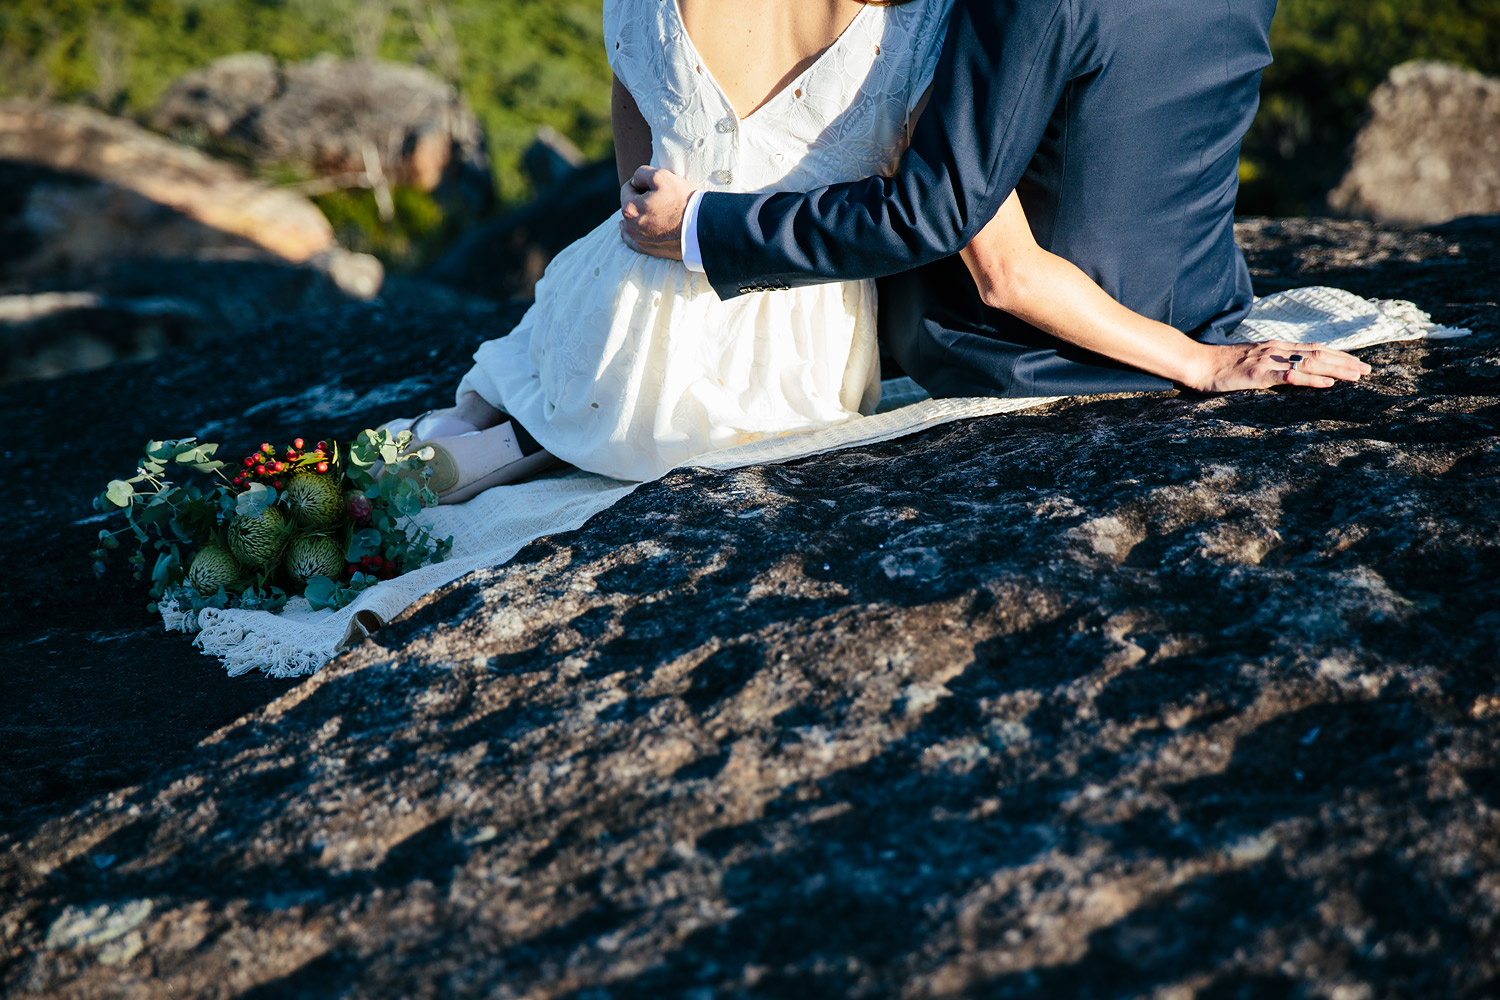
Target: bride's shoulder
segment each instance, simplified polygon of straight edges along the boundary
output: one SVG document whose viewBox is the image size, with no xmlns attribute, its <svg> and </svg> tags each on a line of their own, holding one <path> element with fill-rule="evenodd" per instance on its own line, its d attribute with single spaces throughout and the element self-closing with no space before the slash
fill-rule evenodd
<svg viewBox="0 0 1500 1000">
<path fill-rule="evenodd" d="M 889 25 L 899 25 L 907 34 L 920 42 L 935 36 L 941 37 L 945 33 L 955 0 L 912 0 L 906 3 L 880 7 Z"/>
<path fill-rule="evenodd" d="M 919 57 L 925 60 L 935 58 L 943 43 L 955 0 L 912 0 L 912 2 L 890 9 L 905 12 L 913 39 L 913 49 Z"/>
<path fill-rule="evenodd" d="M 617 36 L 631 25 L 640 23 L 643 18 L 648 19 L 660 16 L 667 4 L 674 3 L 676 0 L 603 0 L 603 20 L 606 39 Z"/>
<path fill-rule="evenodd" d="M 618 77 L 631 72 L 630 65 L 638 63 L 648 65 L 661 48 L 663 39 L 672 33 L 672 13 L 675 9 L 676 0 L 603 0 L 603 23 L 606 54 Z"/>
<path fill-rule="evenodd" d="M 918 23 L 938 22 L 945 21 L 949 16 L 956 0 L 909 0 L 905 3 L 888 4 L 880 5 L 888 16 Z"/>
</svg>

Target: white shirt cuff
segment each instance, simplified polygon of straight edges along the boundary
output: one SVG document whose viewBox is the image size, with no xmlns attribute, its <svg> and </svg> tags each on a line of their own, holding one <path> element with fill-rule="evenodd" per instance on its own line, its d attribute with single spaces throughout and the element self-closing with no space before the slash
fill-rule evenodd
<svg viewBox="0 0 1500 1000">
<path fill-rule="evenodd" d="M 699 208 L 704 192 L 700 190 L 694 192 L 690 197 L 683 215 L 681 239 L 683 262 L 689 270 L 698 273 L 705 273 L 698 237 L 697 222 Z"/>
</svg>

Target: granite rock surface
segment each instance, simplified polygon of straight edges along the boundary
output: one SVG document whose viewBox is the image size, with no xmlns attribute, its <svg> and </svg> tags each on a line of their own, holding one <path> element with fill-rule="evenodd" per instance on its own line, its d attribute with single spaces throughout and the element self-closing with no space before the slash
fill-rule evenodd
<svg viewBox="0 0 1500 1000">
<path fill-rule="evenodd" d="M 88 498 L 153 433 L 260 442 L 310 430 L 337 434 L 441 401 L 475 343 L 515 322 L 513 307 L 404 310 L 377 302 L 275 321 L 219 356 L 140 363 L 8 391 L 3 412 L 31 433 L 6 445 L 32 483 L 3 551 L 8 667 L 0 740 L 0 991 L 68 997 L 1025 997 L 1485 997 L 1500 991 L 1500 581 L 1500 245 L 1493 219 L 1409 232 L 1352 222 L 1250 220 L 1239 228 L 1261 290 L 1330 283 L 1368 295 L 1411 298 L 1474 338 L 1371 348 L 1372 378 L 1337 390 L 1098 397 L 938 429 L 877 447 L 735 472 L 682 471 L 643 488 L 578 531 L 537 542 L 511 562 L 454 583 L 307 681 L 227 680 L 181 638 L 156 634 L 125 579 L 87 579 Z"/>
</svg>

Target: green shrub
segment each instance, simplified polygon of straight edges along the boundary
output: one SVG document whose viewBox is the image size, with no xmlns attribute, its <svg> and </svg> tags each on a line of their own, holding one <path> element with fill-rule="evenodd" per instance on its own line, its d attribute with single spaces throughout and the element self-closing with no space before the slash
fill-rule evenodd
<svg viewBox="0 0 1500 1000">
<path fill-rule="evenodd" d="M 441 204 L 429 194 L 408 186 L 392 189 L 393 217 L 389 222 L 382 220 L 374 193 L 363 189 L 351 189 L 318 196 L 314 200 L 333 226 L 339 242 L 347 248 L 379 257 L 393 272 L 412 272 L 434 262 L 455 236 L 461 222 L 446 215 Z"/>
<path fill-rule="evenodd" d="M 501 205 L 514 205 L 532 193 L 518 163 L 538 124 L 549 123 L 573 139 L 593 158 L 609 152 L 609 71 L 605 60 L 598 0 L 0 0 L 0 95 L 44 95 L 141 115 L 181 73 L 235 51 L 260 50 L 290 62 L 327 51 L 340 55 L 370 54 L 424 65 L 460 86 L 487 129 Z M 1245 143 L 1241 208 L 1248 211 L 1290 215 L 1316 210 L 1345 167 L 1348 147 L 1372 92 L 1393 65 L 1412 59 L 1440 59 L 1500 74 L 1500 0 L 1282 0 L 1273 27 L 1274 64 L 1265 75 L 1262 110 Z M 399 238 L 371 224 L 368 194 L 345 194 L 321 199 L 340 225 L 356 226 L 374 246 L 386 241 L 400 258 Z"/>
<path fill-rule="evenodd" d="M 299 61 L 327 51 L 341 56 L 368 55 L 423 65 L 459 86 L 487 129 L 499 196 L 504 205 L 523 201 L 533 192 L 520 169 L 520 155 L 541 123 L 551 124 L 575 140 L 588 156 L 603 157 L 609 153 L 609 70 L 605 60 L 598 0 L 0 0 L 0 96 L 43 96 L 93 105 L 142 117 L 181 74 L 235 51 L 265 51 L 285 61 Z"/>
</svg>

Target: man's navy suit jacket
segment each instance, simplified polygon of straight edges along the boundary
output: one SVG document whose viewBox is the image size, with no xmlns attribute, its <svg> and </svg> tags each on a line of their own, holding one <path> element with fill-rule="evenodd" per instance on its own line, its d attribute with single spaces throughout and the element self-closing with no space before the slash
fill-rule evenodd
<svg viewBox="0 0 1500 1000">
<path fill-rule="evenodd" d="M 1012 317 L 985 306 L 958 254 L 1016 189 L 1040 246 L 1076 264 L 1124 306 L 1197 337 L 1238 324 L 1253 302 L 1249 272 L 1232 236 L 1240 142 L 1258 107 L 1260 73 L 1270 62 L 1268 35 L 1276 0 L 957 0 L 931 99 L 897 173 L 795 194 L 705 194 L 698 212 L 698 233 L 708 277 L 721 297 L 837 279 L 885 278 L 880 287 L 881 334 L 885 347 L 905 371 L 936 396 L 1025 396 L 1167 389 L 1170 383 L 1063 343 Z"/>
</svg>

